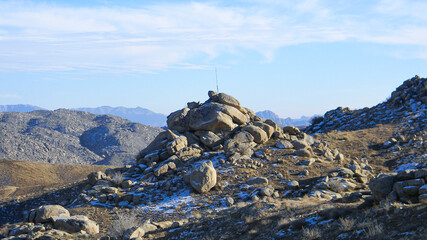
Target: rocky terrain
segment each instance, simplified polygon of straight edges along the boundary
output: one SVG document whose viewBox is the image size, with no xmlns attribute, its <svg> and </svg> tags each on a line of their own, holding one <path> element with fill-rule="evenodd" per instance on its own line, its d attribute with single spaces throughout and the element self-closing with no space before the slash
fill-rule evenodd
<svg viewBox="0 0 427 240">
<path fill-rule="evenodd" d="M 203 103 L 191 102 L 184 108 L 170 114 L 167 119 L 168 129 L 160 134 L 138 154 L 134 165 L 90 173 L 85 182 L 41 196 L 4 203 L 1 212 L 2 218 L 0 233 L 5 239 L 257 239 L 424 239 L 427 234 L 427 148 L 425 126 L 425 102 L 419 102 L 419 94 L 425 94 L 425 79 L 417 77 L 407 81 L 393 93 L 396 104 L 416 106 L 416 109 L 395 107 L 376 113 L 373 109 L 362 113 L 393 119 L 385 122 L 360 124 L 352 130 L 342 131 L 350 118 L 340 117 L 341 125 L 327 124 L 332 118 L 325 117 L 307 128 L 307 132 L 292 126 L 280 127 L 273 121 L 260 118 L 251 110 L 241 106 L 238 100 L 224 93 L 209 92 L 209 99 Z M 353 110 L 353 119 L 363 119 L 356 114 L 361 110 Z M 323 124 L 337 128 L 323 128 Z M 382 103 L 387 107 L 392 103 Z"/>
<path fill-rule="evenodd" d="M 327 132 L 333 130 L 347 131 L 373 127 L 379 124 L 385 124 L 389 123 L 402 124 L 408 129 L 417 131 L 427 129 L 427 79 L 417 76 L 406 81 L 393 92 L 388 100 L 373 107 L 354 110 L 348 108 L 338 107 L 337 109 L 326 112 L 323 117 L 318 117 L 311 126 L 308 127 L 304 130 L 309 133 L 316 133 Z"/>
<path fill-rule="evenodd" d="M 6 112 L 0 113 L 0 159 L 20 160 L 51 163 L 82 164 L 123 165 L 132 162 L 138 151 L 148 145 L 162 129 L 147 126 L 131 122 L 122 118 L 108 115 L 97 115 L 84 112 L 60 109 L 53 111 L 41 110 L 27 113 L 19 112 Z"/>
</svg>

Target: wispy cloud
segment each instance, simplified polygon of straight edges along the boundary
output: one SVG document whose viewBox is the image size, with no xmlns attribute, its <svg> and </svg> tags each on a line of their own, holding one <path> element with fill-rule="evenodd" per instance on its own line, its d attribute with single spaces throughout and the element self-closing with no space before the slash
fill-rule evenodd
<svg viewBox="0 0 427 240">
<path fill-rule="evenodd" d="M 166 2 L 129 8 L 125 6 L 113 7 L 106 6 L 74 7 L 35 2 L 7 1 L 0 2 L 0 71 L 72 71 L 77 70 L 111 72 L 153 72 L 170 68 L 207 68 L 208 60 L 225 53 L 233 53 L 243 49 L 250 49 L 262 53 L 268 60 L 272 60 L 276 50 L 282 46 L 314 42 L 333 42 L 351 40 L 384 44 L 401 44 L 414 45 L 425 49 L 427 45 L 427 23 L 425 14 L 420 11 L 426 8 L 426 4 L 420 1 L 391 0 L 374 2 L 364 6 L 363 12 L 356 9 L 347 1 L 319 1 L 315 0 L 295 1 L 271 1 L 246 1 L 241 4 L 227 5 L 220 2 L 189 2 L 178 3 Z M 206 61 L 196 61 L 200 56 Z"/>
<path fill-rule="evenodd" d="M 0 98 L 5 99 L 20 99 L 21 97 L 21 96 L 14 94 L 0 94 Z"/>
</svg>

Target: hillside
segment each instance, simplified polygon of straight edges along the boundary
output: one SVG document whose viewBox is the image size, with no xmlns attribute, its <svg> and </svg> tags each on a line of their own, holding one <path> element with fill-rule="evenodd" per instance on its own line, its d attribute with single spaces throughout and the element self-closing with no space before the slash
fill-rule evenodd
<svg viewBox="0 0 427 240">
<path fill-rule="evenodd" d="M 162 129 L 131 122 L 122 118 L 108 115 L 97 115 L 84 112 L 60 109 L 53 111 L 34 111 L 29 113 L 9 112 L 0 113 L 0 158 L 5 159 L 51 163 L 121 165 L 132 162 L 138 151 L 148 145 Z"/>
<path fill-rule="evenodd" d="M 94 171 L 104 171 L 109 167 L 94 165 L 90 166 L 84 165 L 56 164 L 39 163 L 33 162 L 10 160 L 0 160 L 0 202 L 4 202 L 15 198 L 26 198 L 38 195 L 52 191 L 54 189 L 60 188 L 84 180 L 88 174 Z"/>
</svg>

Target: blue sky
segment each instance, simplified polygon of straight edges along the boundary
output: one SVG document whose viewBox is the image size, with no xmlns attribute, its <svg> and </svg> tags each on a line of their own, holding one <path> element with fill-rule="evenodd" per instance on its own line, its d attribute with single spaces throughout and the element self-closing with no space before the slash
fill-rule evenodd
<svg viewBox="0 0 427 240">
<path fill-rule="evenodd" d="M 340 0 L 313 0 L 289 1 L 285 0 L 211 1 L 0 1 L 0 104 L 31 104 L 50 109 L 81 107 L 93 107 L 105 105 L 133 107 L 140 106 L 166 115 L 185 106 L 188 101 L 206 101 L 208 90 L 216 89 L 215 67 L 218 73 L 219 90 L 235 97 L 245 106 L 257 111 L 269 109 L 284 117 L 319 114 L 339 106 L 354 108 L 369 107 L 385 100 L 403 81 L 417 75 L 427 77 L 427 1 L 411 0 Z"/>
</svg>

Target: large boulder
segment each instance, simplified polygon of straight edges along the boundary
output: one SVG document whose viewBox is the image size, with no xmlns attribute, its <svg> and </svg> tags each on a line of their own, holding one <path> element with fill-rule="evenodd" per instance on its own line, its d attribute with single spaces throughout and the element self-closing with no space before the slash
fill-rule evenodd
<svg viewBox="0 0 427 240">
<path fill-rule="evenodd" d="M 89 183 L 92 185 L 96 185 L 98 180 L 105 179 L 106 177 L 105 173 L 104 173 L 100 171 L 96 172 L 93 172 L 90 174 L 88 176 Z"/>
<path fill-rule="evenodd" d="M 222 139 L 214 133 L 210 131 L 197 131 L 195 134 L 199 137 L 201 142 L 206 146 L 210 148 L 213 148 L 219 145 L 220 144 Z"/>
<path fill-rule="evenodd" d="M 151 154 L 156 151 L 161 150 L 166 148 L 166 145 L 171 141 L 167 138 L 171 136 L 165 131 L 160 133 L 156 136 L 156 137 L 146 148 L 139 152 L 137 159 L 138 163 L 142 163 L 141 162 L 145 156 L 146 157 L 149 154 Z"/>
<path fill-rule="evenodd" d="M 268 137 L 266 132 L 262 129 L 256 126 L 252 125 L 248 125 L 244 127 L 243 130 L 249 132 L 254 138 L 254 142 L 260 144 L 264 143 L 268 141 Z"/>
<path fill-rule="evenodd" d="M 182 149 L 185 149 L 183 148 L 187 147 L 187 138 L 184 136 L 180 136 L 171 142 L 167 144 L 166 148 L 168 153 L 171 155 L 173 155 Z"/>
<path fill-rule="evenodd" d="M 292 143 L 293 147 L 294 145 L 294 149 L 298 150 L 301 149 L 305 149 L 309 147 L 309 144 L 306 142 L 302 140 L 296 140 L 292 141 Z"/>
<path fill-rule="evenodd" d="M 265 131 L 266 133 L 268 138 L 271 138 L 274 132 L 275 132 L 275 128 L 271 126 L 268 124 L 261 122 L 253 122 L 253 125 L 258 127 Z"/>
<path fill-rule="evenodd" d="M 79 232 L 84 231 L 90 234 L 94 234 L 99 233 L 99 225 L 95 222 L 91 220 L 87 217 L 82 215 L 76 215 L 71 217 L 64 216 L 54 217 L 53 216 L 54 226 L 57 230 L 58 229 L 71 233 L 75 233 Z"/>
<path fill-rule="evenodd" d="M 239 109 L 242 107 L 240 107 L 240 103 L 238 100 L 231 96 L 227 94 L 223 93 L 218 93 L 213 91 L 209 91 L 208 94 L 210 98 L 210 100 L 216 102 L 231 106 L 232 106 Z"/>
<path fill-rule="evenodd" d="M 40 223 L 45 223 L 52 222 L 52 218 L 54 217 L 58 217 L 62 216 L 69 217 L 70 215 L 69 211 L 63 207 L 59 205 L 44 205 L 30 211 L 25 214 L 24 219 L 25 220 L 29 222 Z"/>
<path fill-rule="evenodd" d="M 145 232 L 141 227 L 135 226 L 130 228 L 125 231 L 123 239 L 128 240 L 142 239 L 142 238 L 145 234 Z"/>
<path fill-rule="evenodd" d="M 254 138 L 249 132 L 245 131 L 242 131 L 237 134 L 231 139 L 227 140 L 224 145 L 224 149 L 226 153 L 227 156 L 231 156 L 237 153 L 241 155 L 245 155 L 250 156 L 253 154 L 252 148 L 257 145 L 253 142 Z"/>
<path fill-rule="evenodd" d="M 219 104 L 211 103 L 206 103 L 201 106 L 197 108 L 191 110 L 189 114 L 189 128 L 194 131 L 203 130 L 215 132 L 230 131 L 234 129 L 237 125 L 233 121 L 232 117 L 228 115 L 221 111 L 221 107 Z"/>
<path fill-rule="evenodd" d="M 216 185 L 217 180 L 217 176 L 216 171 L 211 161 L 205 161 L 200 164 L 200 165 L 195 167 L 192 171 L 190 175 L 190 183 L 193 188 L 198 192 L 201 193 L 205 193 L 207 192 Z"/>
<path fill-rule="evenodd" d="M 378 202 L 384 199 L 392 192 L 396 174 L 392 173 L 388 174 L 382 174 L 377 177 L 373 179 L 369 182 L 369 188 L 371 189 L 374 200 Z"/>
<path fill-rule="evenodd" d="M 233 137 L 233 141 L 234 140 L 241 143 L 250 143 L 254 141 L 254 137 L 248 132 L 246 131 L 242 131 L 238 133 Z"/>
<path fill-rule="evenodd" d="M 239 125 L 245 124 L 249 122 L 250 120 L 249 116 L 246 116 L 248 115 L 242 113 L 241 111 L 236 108 L 232 106 L 224 105 L 221 106 L 221 111 L 226 114 L 230 116 L 232 118 L 233 122 Z"/>
<path fill-rule="evenodd" d="M 190 108 L 185 108 L 180 110 L 179 110 L 172 113 L 167 117 L 167 124 L 169 129 L 172 130 L 177 130 L 175 131 L 183 132 L 188 131 L 188 120 L 187 115 L 190 110 Z"/>
</svg>

